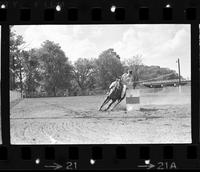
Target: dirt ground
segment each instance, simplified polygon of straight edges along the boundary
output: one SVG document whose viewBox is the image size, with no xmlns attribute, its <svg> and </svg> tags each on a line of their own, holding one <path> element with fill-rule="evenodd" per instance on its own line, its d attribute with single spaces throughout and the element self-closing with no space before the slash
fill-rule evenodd
<svg viewBox="0 0 200 172">
<path fill-rule="evenodd" d="M 149 143 L 191 143 L 191 109 L 190 100 L 188 95 L 182 95 L 178 97 L 173 95 L 170 100 L 170 95 L 168 98 L 168 105 L 163 99 L 163 95 L 155 97 L 150 101 L 150 95 L 141 97 L 141 101 L 140 110 L 135 110 L 130 112 L 126 112 L 125 99 L 114 111 L 104 112 L 97 111 L 106 96 L 83 96 L 71 97 L 49 98 L 40 98 L 24 99 L 11 109 L 11 143 L 14 144 L 126 144 Z M 158 103 L 162 96 L 163 100 Z"/>
</svg>

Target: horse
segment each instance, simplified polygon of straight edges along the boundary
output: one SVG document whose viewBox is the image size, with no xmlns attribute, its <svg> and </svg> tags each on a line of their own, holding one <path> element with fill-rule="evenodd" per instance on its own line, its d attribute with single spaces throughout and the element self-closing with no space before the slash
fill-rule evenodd
<svg viewBox="0 0 200 172">
<path fill-rule="evenodd" d="M 119 80 L 115 80 L 117 81 L 112 82 L 109 88 L 108 96 L 106 98 L 100 108 L 99 111 L 101 111 L 102 107 L 107 104 L 110 100 L 112 101 L 105 110 L 106 112 L 110 107 L 111 105 L 117 101 L 117 102 L 114 107 L 113 107 L 111 111 L 125 98 L 126 94 L 126 89 L 127 89 L 126 85 L 122 84 Z M 123 94 L 122 91 L 124 90 L 125 90 Z"/>
</svg>

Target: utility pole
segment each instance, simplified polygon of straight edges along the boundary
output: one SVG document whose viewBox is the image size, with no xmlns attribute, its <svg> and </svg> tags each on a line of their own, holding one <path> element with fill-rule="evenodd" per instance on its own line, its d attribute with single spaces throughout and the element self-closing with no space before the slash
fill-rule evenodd
<svg viewBox="0 0 200 172">
<path fill-rule="evenodd" d="M 181 93 L 181 81 L 180 68 L 180 61 L 178 57 L 177 64 L 178 62 L 178 66 L 179 80 L 179 84 L 178 89 L 179 87 L 179 93 Z"/>
<path fill-rule="evenodd" d="M 180 64 L 179 57 L 177 63 L 178 61 L 178 67 L 179 79 L 179 87 L 181 85 L 181 81 L 180 68 Z"/>
</svg>

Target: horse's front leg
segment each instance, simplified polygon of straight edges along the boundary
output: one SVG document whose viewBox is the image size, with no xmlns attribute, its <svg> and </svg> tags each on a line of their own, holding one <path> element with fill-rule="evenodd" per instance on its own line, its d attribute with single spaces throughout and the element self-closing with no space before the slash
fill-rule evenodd
<svg viewBox="0 0 200 172">
<path fill-rule="evenodd" d="M 102 104 L 100 108 L 99 107 L 99 111 L 101 111 L 102 107 L 109 102 L 109 101 L 110 100 L 108 96 Z"/>
</svg>

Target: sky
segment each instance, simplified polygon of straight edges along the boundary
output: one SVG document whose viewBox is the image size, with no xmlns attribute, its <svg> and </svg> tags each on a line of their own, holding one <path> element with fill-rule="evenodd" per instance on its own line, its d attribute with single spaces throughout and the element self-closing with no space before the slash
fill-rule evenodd
<svg viewBox="0 0 200 172">
<path fill-rule="evenodd" d="M 11 29 L 18 34 L 23 36 L 27 45 L 26 49 L 39 48 L 44 40 L 49 40 L 59 44 L 71 62 L 75 61 L 79 58 L 98 58 L 101 52 L 110 48 L 113 48 L 116 53 L 119 54 L 122 61 L 137 55 L 142 56 L 142 62 L 146 65 L 157 65 L 161 67 L 166 67 L 178 71 L 177 63 L 176 62 L 179 57 L 180 61 L 181 75 L 185 78 L 191 78 L 191 40 L 190 25 L 182 24 L 147 24 L 127 24 L 117 25 L 19 25 L 15 26 Z"/>
</svg>

